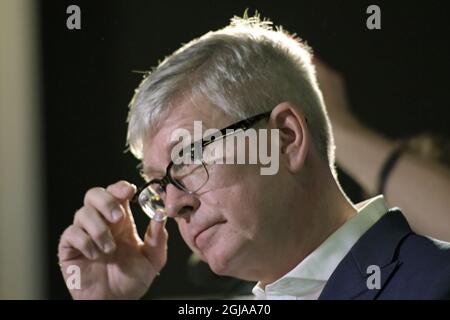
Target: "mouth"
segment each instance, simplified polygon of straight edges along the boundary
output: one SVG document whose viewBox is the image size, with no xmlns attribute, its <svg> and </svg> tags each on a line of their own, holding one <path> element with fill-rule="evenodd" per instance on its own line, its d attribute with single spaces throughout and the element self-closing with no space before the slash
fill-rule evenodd
<svg viewBox="0 0 450 320">
<path fill-rule="evenodd" d="M 199 230 L 194 236 L 193 240 L 196 246 L 198 247 L 202 246 L 202 243 L 209 239 L 210 236 L 215 233 L 214 230 L 216 230 L 218 226 L 225 223 L 227 221 L 219 221 L 209 225 Z"/>
</svg>

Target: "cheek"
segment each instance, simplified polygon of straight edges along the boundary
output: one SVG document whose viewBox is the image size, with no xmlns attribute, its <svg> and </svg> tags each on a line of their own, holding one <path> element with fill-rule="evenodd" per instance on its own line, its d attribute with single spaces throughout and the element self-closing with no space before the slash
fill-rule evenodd
<svg viewBox="0 0 450 320">
<path fill-rule="evenodd" d="M 265 215 L 263 211 L 267 204 L 265 203 L 270 197 L 266 186 L 259 181 L 260 177 L 255 177 L 255 169 L 236 166 L 231 166 L 226 177 L 215 184 L 210 186 L 209 192 L 205 192 L 201 200 L 203 210 L 219 214 L 227 220 L 230 228 L 227 232 L 238 232 L 242 234 L 246 237 L 251 237 L 258 225 L 259 216 Z M 214 178 L 219 176 L 213 173 Z M 240 170 L 232 170 L 234 169 L 242 169 Z"/>
<path fill-rule="evenodd" d="M 222 233 L 222 241 L 226 243 L 228 239 L 234 239 L 249 240 L 253 239 L 259 224 L 259 211 L 256 205 L 258 204 L 256 197 L 244 186 L 240 185 L 236 185 L 226 191 L 228 192 L 222 194 L 221 200 L 217 202 L 215 207 L 220 209 L 221 215 L 228 221 Z"/>
<path fill-rule="evenodd" d="M 224 207 L 228 206 L 227 214 L 234 230 L 238 230 L 246 238 L 250 240 L 254 240 L 262 235 L 268 236 L 271 228 L 279 224 L 283 217 L 288 211 L 283 205 L 278 197 L 280 193 L 285 192 L 281 189 L 273 187 L 273 178 L 259 177 L 254 177 L 253 179 L 243 180 L 240 184 L 235 186 L 230 193 L 227 201 L 224 201 Z"/>
<path fill-rule="evenodd" d="M 193 249 L 193 244 L 191 243 L 190 236 L 186 222 L 182 219 L 177 218 L 174 220 L 176 220 L 178 227 L 180 233 L 183 239 L 190 248 Z"/>
</svg>

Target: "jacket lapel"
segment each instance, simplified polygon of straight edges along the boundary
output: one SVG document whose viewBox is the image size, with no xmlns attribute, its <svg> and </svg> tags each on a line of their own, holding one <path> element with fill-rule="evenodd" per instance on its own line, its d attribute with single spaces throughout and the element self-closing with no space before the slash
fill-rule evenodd
<svg viewBox="0 0 450 320">
<path fill-rule="evenodd" d="M 331 299 L 365 299 L 367 300 L 376 299 L 390 279 L 400 267 L 401 263 L 397 257 L 397 249 L 404 238 L 412 232 L 406 220 L 402 214 L 398 209 L 392 209 L 387 213 L 373 226 L 363 235 L 344 258 L 333 273 L 327 283 L 319 298 L 324 300 Z M 379 286 L 369 289 L 370 285 L 374 277 L 378 277 L 379 274 Z"/>
</svg>

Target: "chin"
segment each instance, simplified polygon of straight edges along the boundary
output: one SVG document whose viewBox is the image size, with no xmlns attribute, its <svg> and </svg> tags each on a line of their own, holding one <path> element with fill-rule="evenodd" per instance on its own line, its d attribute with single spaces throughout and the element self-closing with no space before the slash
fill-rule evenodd
<svg viewBox="0 0 450 320">
<path fill-rule="evenodd" d="M 228 247 L 224 247 L 219 249 L 215 248 L 209 248 L 208 252 L 204 253 L 204 255 L 208 264 L 213 272 L 218 275 L 223 276 L 237 277 L 237 270 L 241 270 L 238 265 L 237 260 L 236 250 L 232 250 Z"/>
<path fill-rule="evenodd" d="M 227 264 L 222 261 L 218 261 L 217 259 L 209 259 L 207 262 L 211 270 L 216 274 L 222 276 L 233 276 L 228 267 Z"/>
</svg>

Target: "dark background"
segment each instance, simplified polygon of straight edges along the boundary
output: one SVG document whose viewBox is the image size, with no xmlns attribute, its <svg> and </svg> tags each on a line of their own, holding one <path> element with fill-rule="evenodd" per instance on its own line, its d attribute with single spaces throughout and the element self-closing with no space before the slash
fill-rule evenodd
<svg viewBox="0 0 450 320">
<path fill-rule="evenodd" d="M 125 153 L 126 121 L 129 100 L 143 75 L 133 71 L 145 71 L 186 42 L 210 30 L 224 27 L 233 15 L 241 15 L 247 7 L 252 15 L 256 8 L 261 14 L 307 41 L 320 57 L 345 75 L 354 113 L 367 125 L 392 138 L 406 137 L 424 131 L 433 132 L 449 136 L 448 76 L 450 71 L 448 33 L 448 18 L 450 11 L 445 1 L 396 2 L 368 1 L 181 1 L 41 1 L 41 48 L 43 80 L 42 120 L 44 124 L 44 133 L 46 185 L 45 195 L 47 235 L 46 281 L 48 298 L 69 298 L 64 282 L 59 272 L 56 255 L 58 239 L 63 230 L 71 223 L 74 212 L 81 206 L 85 191 L 94 186 L 105 186 L 123 178 L 138 185 L 142 182 L 135 167 L 139 163 L 129 153 Z M 174 222 L 169 222 L 169 262 L 147 297 L 177 297 L 210 293 L 224 285 L 210 281 L 208 286 L 193 285 L 186 262 L 190 252 L 181 240 Z M 81 30 L 67 30 L 66 25 L 66 7 L 76 3 L 81 9 Z M 367 30 L 366 25 L 366 9 L 372 3 L 381 7 L 381 30 Z M 341 174 L 343 185 L 355 202 L 361 199 L 359 189 L 349 178 Z M 138 210 L 134 211 L 139 230 L 144 230 L 149 219 Z"/>
</svg>

